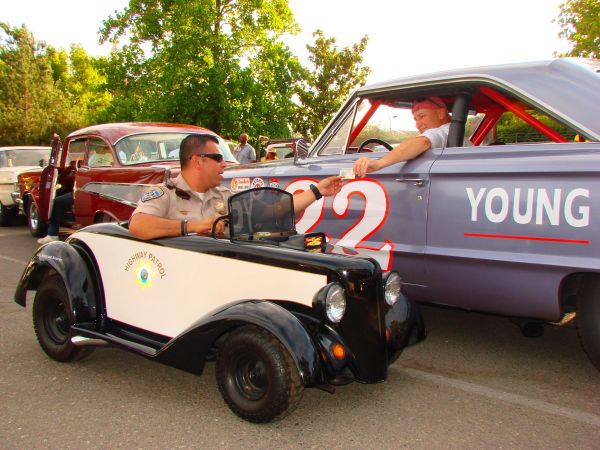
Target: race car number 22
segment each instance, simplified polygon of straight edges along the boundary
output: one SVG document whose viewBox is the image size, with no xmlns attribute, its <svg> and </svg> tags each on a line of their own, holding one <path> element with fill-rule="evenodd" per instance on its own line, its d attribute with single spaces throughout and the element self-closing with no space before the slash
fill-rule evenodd
<svg viewBox="0 0 600 450">
<path fill-rule="evenodd" d="M 348 213 L 352 196 L 361 196 L 364 201 L 362 214 L 358 220 L 341 234 L 339 238 L 331 243 L 336 245 L 335 251 L 342 253 L 343 249 L 338 247 L 350 248 L 356 251 L 359 255 L 376 259 L 384 271 L 390 271 L 394 245 L 387 239 L 379 248 L 367 245 L 368 239 L 384 225 L 388 214 L 388 199 L 386 191 L 380 183 L 374 180 L 357 179 L 344 184 L 339 193 L 335 195 L 331 204 L 332 212 L 335 217 L 344 218 Z M 295 226 L 300 234 L 315 230 L 323 218 L 325 210 L 325 198 L 321 198 L 306 208 Z M 317 180 L 304 178 L 294 180 L 285 189 L 292 194 L 310 189 L 309 184 L 316 184 Z"/>
</svg>

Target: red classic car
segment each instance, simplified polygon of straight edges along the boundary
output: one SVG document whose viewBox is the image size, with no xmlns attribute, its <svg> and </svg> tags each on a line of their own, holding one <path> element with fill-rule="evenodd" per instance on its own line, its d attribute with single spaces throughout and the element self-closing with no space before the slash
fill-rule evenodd
<svg viewBox="0 0 600 450">
<path fill-rule="evenodd" d="M 87 127 L 69 134 L 62 145 L 59 137 L 55 135 L 49 165 L 43 169 L 35 169 L 19 174 L 18 181 L 22 201 L 21 206 L 27 217 L 27 223 L 32 235 L 37 237 L 45 235 L 54 197 L 70 191 L 74 192 L 73 213 L 66 216 L 64 226 L 77 229 L 90 224 L 101 222 L 127 220 L 135 208 L 141 192 L 148 185 L 162 182 L 167 177 L 176 175 L 179 171 L 179 147 L 182 139 L 192 133 L 216 134 L 209 130 L 191 125 L 159 123 L 115 123 Z M 224 140 L 217 136 L 225 161 L 236 162 Z"/>
</svg>

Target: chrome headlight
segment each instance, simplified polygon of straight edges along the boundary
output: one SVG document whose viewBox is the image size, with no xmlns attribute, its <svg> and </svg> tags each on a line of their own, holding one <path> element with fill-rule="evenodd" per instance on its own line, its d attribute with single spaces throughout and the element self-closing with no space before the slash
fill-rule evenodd
<svg viewBox="0 0 600 450">
<path fill-rule="evenodd" d="M 339 323 L 344 315 L 346 306 L 346 300 L 343 287 L 338 283 L 332 283 L 327 291 L 325 299 L 325 311 L 328 319 L 333 323 Z"/>
<path fill-rule="evenodd" d="M 390 271 L 384 278 L 384 295 L 386 303 L 390 306 L 393 306 L 399 299 L 401 295 L 401 278 L 399 274 L 394 271 Z"/>
</svg>

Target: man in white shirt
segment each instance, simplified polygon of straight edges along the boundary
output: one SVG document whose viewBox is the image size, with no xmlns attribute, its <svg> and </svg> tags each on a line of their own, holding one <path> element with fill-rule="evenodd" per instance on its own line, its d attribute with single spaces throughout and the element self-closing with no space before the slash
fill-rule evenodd
<svg viewBox="0 0 600 450">
<path fill-rule="evenodd" d="M 381 159 L 371 159 L 364 156 L 355 161 L 353 169 L 357 176 L 363 177 L 366 173 L 376 171 L 396 163 L 413 159 L 429 149 L 445 148 L 450 126 L 450 117 L 444 101 L 440 97 L 432 96 L 426 98 L 413 101 L 412 110 L 417 128 L 421 134 L 413 138 L 407 139 L 395 147 Z"/>
</svg>

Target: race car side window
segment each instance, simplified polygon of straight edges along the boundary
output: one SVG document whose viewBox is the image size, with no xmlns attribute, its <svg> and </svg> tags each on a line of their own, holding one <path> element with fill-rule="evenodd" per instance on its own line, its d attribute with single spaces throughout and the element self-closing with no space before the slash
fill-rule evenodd
<svg viewBox="0 0 600 450">
<path fill-rule="evenodd" d="M 567 142 L 575 140 L 576 131 L 555 119 L 545 112 L 526 102 L 507 93 L 488 87 L 480 87 L 481 95 L 475 96 L 475 107 L 480 118 L 477 122 L 477 128 L 471 138 L 475 145 L 521 144 L 557 142 Z"/>
</svg>

